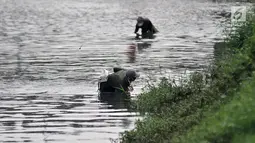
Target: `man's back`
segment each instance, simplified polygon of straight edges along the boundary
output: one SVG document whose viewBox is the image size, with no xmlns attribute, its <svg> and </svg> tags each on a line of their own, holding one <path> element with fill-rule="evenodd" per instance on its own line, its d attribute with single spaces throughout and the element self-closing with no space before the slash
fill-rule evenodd
<svg viewBox="0 0 255 143">
<path fill-rule="evenodd" d="M 116 89 L 120 89 L 118 90 L 124 89 L 126 92 L 128 89 L 128 87 L 129 85 L 126 79 L 126 72 L 128 71 L 124 70 L 121 70 L 119 71 L 109 75 L 108 78 L 108 79 L 107 83 L 111 86 Z"/>
</svg>

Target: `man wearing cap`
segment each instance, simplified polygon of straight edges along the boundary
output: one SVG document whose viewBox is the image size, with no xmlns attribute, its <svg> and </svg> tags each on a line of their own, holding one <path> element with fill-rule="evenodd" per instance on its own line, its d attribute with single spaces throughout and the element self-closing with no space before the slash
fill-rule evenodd
<svg viewBox="0 0 255 143">
<path fill-rule="evenodd" d="M 110 87 L 115 89 L 115 91 L 128 92 L 130 91 L 130 86 L 132 89 L 131 82 L 132 82 L 136 80 L 139 76 L 139 74 L 133 70 L 129 70 L 123 69 L 119 68 L 121 69 L 115 70 L 115 72 L 109 75 L 108 74 L 107 86 L 111 86 Z"/>
<path fill-rule="evenodd" d="M 152 38 L 155 33 L 159 32 L 154 26 L 151 21 L 147 18 L 142 17 L 138 17 L 137 19 L 137 23 L 135 28 L 135 32 L 133 33 L 137 34 L 137 37 L 140 35 L 137 33 L 140 27 L 142 30 L 142 38 Z"/>
</svg>

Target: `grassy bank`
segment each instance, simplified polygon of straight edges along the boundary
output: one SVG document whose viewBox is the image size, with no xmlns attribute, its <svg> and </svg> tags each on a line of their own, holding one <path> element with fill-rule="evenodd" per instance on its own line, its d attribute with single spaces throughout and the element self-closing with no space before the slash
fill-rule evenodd
<svg viewBox="0 0 255 143">
<path fill-rule="evenodd" d="M 233 99 L 229 103 L 222 105 L 220 109 L 215 113 L 208 113 L 207 118 L 203 120 L 199 125 L 192 128 L 185 136 L 179 137 L 172 138 L 172 142 L 189 143 L 197 143 L 201 142 L 206 143 L 206 142 L 221 143 L 245 143 L 243 142 L 251 143 L 255 143 L 255 87 L 255 73 L 254 71 L 252 78 L 242 83 L 240 91 L 233 95 Z"/>
<path fill-rule="evenodd" d="M 121 139 L 122 143 L 146 143 L 191 142 L 195 143 L 200 142 L 238 142 L 241 138 L 248 141 L 254 140 L 255 136 L 253 133 L 252 124 L 254 127 L 255 116 L 255 112 L 253 108 L 255 99 L 251 96 L 255 94 L 255 90 L 251 87 L 255 87 L 255 78 L 253 73 L 255 70 L 255 22 L 254 17 L 250 16 L 246 22 L 239 28 L 234 31 L 225 40 L 224 48 L 221 48 L 220 55 L 210 67 L 205 72 L 193 73 L 188 80 L 181 80 L 181 83 L 177 85 L 174 81 L 163 79 L 159 85 L 155 86 L 150 86 L 148 91 L 139 95 L 136 102 L 137 110 L 144 115 L 144 119 L 136 122 L 136 126 L 133 130 L 124 132 Z M 241 115 L 245 115 L 242 119 Z"/>
</svg>

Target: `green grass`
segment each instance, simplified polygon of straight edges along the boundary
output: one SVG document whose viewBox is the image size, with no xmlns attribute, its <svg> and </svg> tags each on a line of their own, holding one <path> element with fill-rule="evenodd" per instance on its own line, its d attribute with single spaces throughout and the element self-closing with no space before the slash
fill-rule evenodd
<svg viewBox="0 0 255 143">
<path fill-rule="evenodd" d="M 233 143 L 254 143 L 255 141 L 255 134 L 242 134 L 238 135 L 239 134 L 235 135 L 233 139 Z"/>
<path fill-rule="evenodd" d="M 134 129 L 123 133 L 121 139 L 121 143 L 161 143 L 189 141 L 200 142 L 205 142 L 223 143 L 231 141 L 238 142 L 241 138 L 248 142 L 254 140 L 253 131 L 250 127 L 254 124 L 250 122 L 255 117 L 249 114 L 252 112 L 247 109 L 252 106 L 250 101 L 242 98 L 242 103 L 237 102 L 241 97 L 242 94 L 249 94 L 253 93 L 252 87 L 254 83 L 254 77 L 250 80 L 255 70 L 255 21 L 253 17 L 250 17 L 247 22 L 233 32 L 225 39 L 226 45 L 221 51 L 223 56 L 219 57 L 208 69 L 203 72 L 195 72 L 187 79 L 182 79 L 178 86 L 174 81 L 163 79 L 158 86 L 149 86 L 149 90 L 140 94 L 136 102 L 136 109 L 144 115 L 144 119 L 137 121 Z M 250 113 L 243 119 L 239 117 L 243 112 Z M 208 119 L 209 116 L 214 117 Z M 245 131 L 242 129 L 250 129 Z"/>
<path fill-rule="evenodd" d="M 210 142 L 219 143 L 223 142 L 226 143 L 237 142 L 241 140 L 247 140 L 247 142 L 255 139 L 254 137 L 255 129 L 255 72 L 253 77 L 242 84 L 241 87 L 240 92 L 234 95 L 234 97 L 228 104 L 222 105 L 218 112 L 212 114 L 208 114 L 206 119 L 197 126 L 192 129 L 187 135 L 180 139 L 176 138 L 173 142 L 190 143 L 205 143 Z"/>
</svg>

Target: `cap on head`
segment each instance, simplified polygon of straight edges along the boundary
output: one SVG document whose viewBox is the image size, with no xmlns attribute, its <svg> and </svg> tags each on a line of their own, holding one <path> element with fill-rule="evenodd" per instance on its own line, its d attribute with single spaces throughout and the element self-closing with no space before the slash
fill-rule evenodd
<svg viewBox="0 0 255 143">
<path fill-rule="evenodd" d="M 137 23 L 140 27 L 141 25 L 142 27 L 143 23 L 144 18 L 140 16 L 137 18 Z"/>
<path fill-rule="evenodd" d="M 139 22 L 143 21 L 143 17 L 139 16 L 137 19 L 138 23 Z"/>
<path fill-rule="evenodd" d="M 126 76 L 131 79 L 135 79 L 134 80 L 140 76 L 138 73 L 133 70 L 129 70 L 126 72 Z"/>
</svg>

